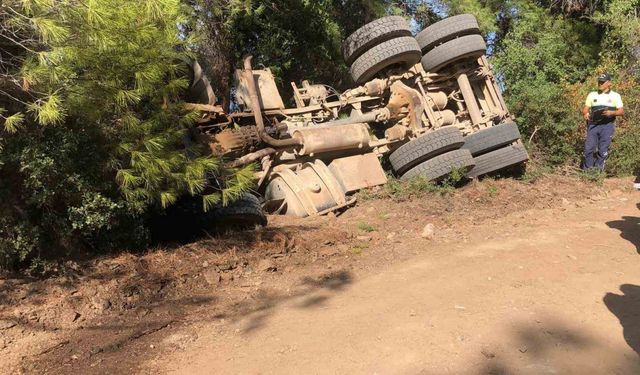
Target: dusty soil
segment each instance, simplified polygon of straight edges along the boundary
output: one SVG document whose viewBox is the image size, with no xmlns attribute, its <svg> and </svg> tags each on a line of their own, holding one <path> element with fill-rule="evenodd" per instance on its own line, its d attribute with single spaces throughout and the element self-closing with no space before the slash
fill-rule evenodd
<svg viewBox="0 0 640 375">
<path fill-rule="evenodd" d="M 224 374 L 228 373 L 529 374 L 640 374 L 640 213 L 636 204 L 640 194 L 631 190 L 631 180 L 609 180 L 602 186 L 567 177 L 553 176 L 527 182 L 509 180 L 476 182 L 450 195 L 430 194 L 406 200 L 376 199 L 363 201 L 340 216 L 293 220 L 274 216 L 268 228 L 203 241 L 186 247 L 154 250 L 142 255 L 124 255 L 68 265 L 66 275 L 43 281 L 10 279 L 0 280 L 0 372 L 74 374 L 153 373 Z M 423 233 L 426 224 L 432 224 L 433 232 Z"/>
</svg>

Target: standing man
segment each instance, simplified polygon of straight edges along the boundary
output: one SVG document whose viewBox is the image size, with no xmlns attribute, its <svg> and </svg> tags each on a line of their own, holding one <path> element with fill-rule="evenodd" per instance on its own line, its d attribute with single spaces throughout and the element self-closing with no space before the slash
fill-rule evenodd
<svg viewBox="0 0 640 375">
<path fill-rule="evenodd" d="M 616 117 L 623 116 L 624 112 L 623 103 L 620 95 L 611 90 L 611 75 L 604 73 L 598 76 L 598 91 L 591 92 L 587 98 L 582 112 L 585 120 L 587 120 L 587 133 L 585 145 L 585 158 L 583 169 L 588 170 L 595 168 L 603 171 L 609 148 L 614 134 Z"/>
</svg>

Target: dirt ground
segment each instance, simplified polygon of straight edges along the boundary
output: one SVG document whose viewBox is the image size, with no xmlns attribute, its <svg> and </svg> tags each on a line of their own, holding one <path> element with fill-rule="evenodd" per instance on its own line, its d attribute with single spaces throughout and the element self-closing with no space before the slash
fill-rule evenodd
<svg viewBox="0 0 640 375">
<path fill-rule="evenodd" d="M 237 374 L 344 373 L 371 374 L 640 374 L 640 193 L 632 190 L 629 179 L 609 180 L 600 185 L 568 177 L 550 176 L 531 181 L 489 180 L 474 183 L 451 194 L 432 193 L 406 200 L 378 199 L 363 200 L 342 215 L 301 220 L 273 217 L 269 227 L 171 249 L 156 249 L 141 255 L 126 254 L 66 266 L 64 275 L 47 280 L 0 279 L 0 373 L 107 374 L 120 373 Z"/>
</svg>

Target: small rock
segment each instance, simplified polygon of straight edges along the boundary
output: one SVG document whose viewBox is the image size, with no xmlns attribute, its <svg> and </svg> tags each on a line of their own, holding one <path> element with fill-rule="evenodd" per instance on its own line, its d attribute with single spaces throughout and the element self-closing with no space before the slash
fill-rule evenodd
<svg viewBox="0 0 640 375">
<path fill-rule="evenodd" d="M 482 349 L 481 352 L 487 359 L 491 359 L 495 358 L 496 355 L 487 349 Z"/>
<path fill-rule="evenodd" d="M 518 349 L 521 353 L 526 353 L 528 350 L 529 349 L 525 346 L 522 347 Z"/>
<path fill-rule="evenodd" d="M 357 236 L 356 240 L 361 241 L 367 242 L 371 241 L 372 238 L 369 236 Z"/>
<path fill-rule="evenodd" d="M 71 322 L 75 322 L 76 321 L 80 318 L 81 314 L 77 312 L 71 312 L 73 313 L 69 314 L 69 319 L 70 317 Z"/>
<path fill-rule="evenodd" d="M 331 212 L 330 212 L 326 215 L 328 219 L 328 220 L 332 220 L 336 219 L 336 215 L 333 211 Z"/>
<path fill-rule="evenodd" d="M 577 257 L 572 255 L 567 255 L 567 257 L 573 260 L 577 260 Z"/>
<path fill-rule="evenodd" d="M 567 206 L 570 205 L 570 201 L 568 199 L 564 198 L 562 198 L 562 204 L 563 206 Z"/>
<path fill-rule="evenodd" d="M 207 268 L 209 265 L 208 261 L 204 261 L 202 265 L 203 268 Z"/>
<path fill-rule="evenodd" d="M 426 239 L 431 240 L 434 238 L 435 232 L 435 227 L 433 224 L 429 223 L 424 228 L 422 232 L 421 237 Z"/>
<path fill-rule="evenodd" d="M 386 238 L 390 240 L 394 238 L 396 235 L 396 233 L 394 232 L 392 232 L 388 234 Z"/>
<path fill-rule="evenodd" d="M 151 344 L 148 346 L 152 349 L 153 349 L 156 347 L 152 344 Z"/>
<path fill-rule="evenodd" d="M 71 356 L 71 359 L 74 360 L 74 361 L 79 359 L 79 358 L 78 356 L 74 354 L 74 355 Z"/>
<path fill-rule="evenodd" d="M 456 305 L 453 307 L 457 310 L 463 311 L 467 309 L 464 306 Z"/>
<path fill-rule="evenodd" d="M 220 275 L 216 270 L 212 269 L 210 269 L 203 273 L 203 276 L 206 282 L 210 285 L 217 285 L 222 279 Z"/>
</svg>

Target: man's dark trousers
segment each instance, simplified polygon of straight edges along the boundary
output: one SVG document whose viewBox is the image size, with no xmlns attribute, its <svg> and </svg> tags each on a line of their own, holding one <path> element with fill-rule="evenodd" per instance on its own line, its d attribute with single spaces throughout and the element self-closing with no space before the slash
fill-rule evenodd
<svg viewBox="0 0 640 375">
<path fill-rule="evenodd" d="M 615 126 L 614 122 L 600 125 L 590 124 L 588 125 L 587 134 L 585 145 L 585 155 L 584 169 L 587 170 L 595 167 L 601 170 L 604 169 L 605 160 L 608 154 L 608 150 L 614 134 Z"/>
</svg>

